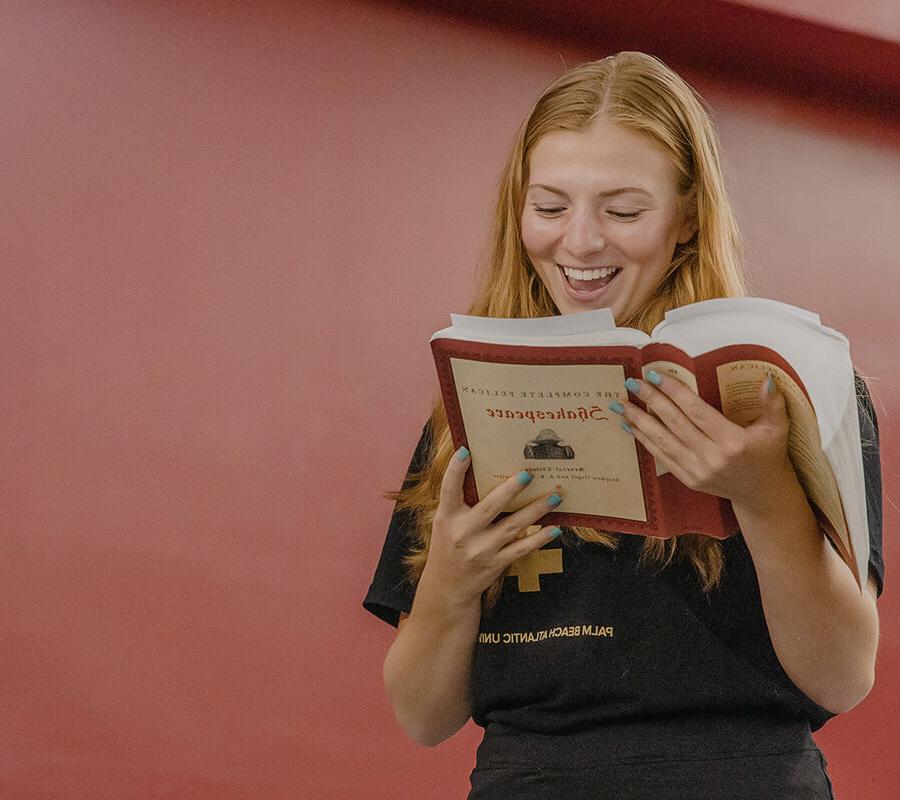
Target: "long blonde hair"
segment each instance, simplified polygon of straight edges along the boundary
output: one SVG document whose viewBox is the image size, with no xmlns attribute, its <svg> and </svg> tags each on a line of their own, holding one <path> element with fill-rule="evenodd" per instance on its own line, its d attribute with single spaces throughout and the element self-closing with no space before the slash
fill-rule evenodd
<svg viewBox="0 0 900 800">
<path fill-rule="evenodd" d="M 542 93 L 518 131 L 501 177 L 494 213 L 490 264 L 468 314 L 506 318 L 550 316 L 560 313 L 523 248 L 521 222 L 530 155 L 542 137 L 555 131 L 582 131 L 598 116 L 648 137 L 668 154 L 676 169 L 678 194 L 684 208 L 698 220 L 698 230 L 688 242 L 677 245 L 671 264 L 647 299 L 629 316 L 616 324 L 650 332 L 669 309 L 708 299 L 748 294 L 742 267 L 742 242 L 726 191 L 718 153 L 718 136 L 704 103 L 692 88 L 657 58 L 640 52 L 621 52 L 613 56 L 577 66 L 554 81 Z M 385 493 L 402 508 L 414 509 L 416 543 L 405 559 L 411 584 L 418 581 L 426 562 L 442 476 L 454 452 L 443 402 L 438 396 L 430 418 L 431 440 L 424 468 L 410 475 L 402 491 Z M 687 533 L 669 540 L 646 536 L 641 553 L 641 562 L 667 566 L 676 556 L 691 563 L 704 591 L 708 592 L 718 584 L 724 565 L 720 541 L 699 534 Z M 615 548 L 622 533 L 577 527 L 571 529 L 582 539 Z M 491 608 L 502 590 L 502 576 L 483 594 L 483 608 Z"/>
</svg>

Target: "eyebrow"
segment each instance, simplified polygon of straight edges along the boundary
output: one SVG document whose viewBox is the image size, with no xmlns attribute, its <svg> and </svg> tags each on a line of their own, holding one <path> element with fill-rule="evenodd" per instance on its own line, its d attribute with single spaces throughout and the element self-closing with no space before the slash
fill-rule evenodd
<svg viewBox="0 0 900 800">
<path fill-rule="evenodd" d="M 622 187 L 598 193 L 597 197 L 608 197 L 628 193 L 640 193 L 652 198 L 653 196 L 651 193 L 639 187 Z M 528 187 L 528 190 L 538 188 L 543 189 L 555 194 L 565 197 L 567 196 L 562 190 L 543 184 L 533 184 Z"/>
</svg>

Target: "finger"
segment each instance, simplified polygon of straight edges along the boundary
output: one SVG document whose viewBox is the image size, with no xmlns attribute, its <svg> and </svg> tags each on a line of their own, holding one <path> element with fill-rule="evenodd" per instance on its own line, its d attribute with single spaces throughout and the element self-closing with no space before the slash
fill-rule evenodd
<svg viewBox="0 0 900 800">
<path fill-rule="evenodd" d="M 720 440 L 735 435 L 738 426 L 704 400 L 692 389 L 670 375 L 660 375 L 652 370 L 648 374 L 648 382 L 639 381 L 639 390 L 636 394 L 647 403 L 654 391 L 657 399 L 666 398 L 690 421 L 691 427 L 699 431 L 709 440 Z M 689 442 L 685 439 L 686 443 L 694 445 L 697 442 Z M 675 430 L 680 436 L 682 431 Z M 659 415 L 654 407 L 653 411 Z"/>
<path fill-rule="evenodd" d="M 533 478 L 525 469 L 508 478 L 496 487 L 477 503 L 472 509 L 473 515 L 482 526 L 487 526 L 509 505 L 510 501 L 532 482 Z"/>
<path fill-rule="evenodd" d="M 629 405 L 625 410 L 623 416 L 629 428 L 622 428 L 635 437 L 650 450 L 652 454 L 659 458 L 661 454 L 667 464 L 672 461 L 688 463 L 694 457 L 694 451 L 686 445 L 672 430 L 668 428 L 655 417 L 641 410 L 635 405 Z M 647 442 L 652 443 L 653 447 L 647 446 Z"/>
<path fill-rule="evenodd" d="M 444 510 L 451 511 L 457 510 L 465 505 L 463 495 L 463 485 L 465 473 L 470 464 L 471 458 L 468 449 L 464 446 L 459 448 L 451 458 L 442 478 L 439 499 L 439 504 Z"/>
<path fill-rule="evenodd" d="M 562 531 L 558 526 L 547 526 L 534 533 L 518 539 L 507 545 L 498 552 L 498 556 L 507 567 L 518 559 L 538 549 L 559 536 Z"/>
<path fill-rule="evenodd" d="M 534 525 L 536 521 L 559 506 L 562 502 L 560 495 L 554 492 L 542 495 L 522 508 L 498 521 L 494 527 L 500 540 L 499 545 L 516 537 L 524 529 Z"/>
<path fill-rule="evenodd" d="M 695 426 L 693 422 L 672 398 L 660 389 L 648 382 L 629 379 L 625 384 L 630 394 L 642 400 L 646 408 L 646 412 L 635 402 L 625 402 L 622 415 L 627 421 L 640 424 L 646 434 L 656 439 L 660 435 L 666 434 L 673 447 L 696 450 L 707 445 L 709 441 L 705 434 Z M 667 386 L 678 384 L 688 394 L 693 394 L 676 381 L 670 378 Z M 657 374 L 651 370 L 650 375 Z"/>
<path fill-rule="evenodd" d="M 654 437 L 643 430 L 634 423 L 629 432 L 638 441 L 680 481 L 687 486 L 691 486 L 691 479 L 680 466 L 680 462 L 673 458 L 659 443 L 665 439 L 665 434 L 658 434 Z M 694 458 L 693 454 L 689 453 L 690 458 Z"/>
</svg>

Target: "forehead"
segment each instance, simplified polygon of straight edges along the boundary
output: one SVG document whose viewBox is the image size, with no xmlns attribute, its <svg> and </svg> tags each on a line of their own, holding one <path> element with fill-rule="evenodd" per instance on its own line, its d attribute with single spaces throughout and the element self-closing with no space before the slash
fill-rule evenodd
<svg viewBox="0 0 900 800">
<path fill-rule="evenodd" d="M 583 131 L 556 131 L 541 138 L 532 150 L 529 160 L 529 185 L 540 183 L 575 191 L 581 188 L 597 192 L 626 186 L 641 187 L 658 196 L 674 194 L 676 190 L 675 168 L 666 152 L 649 138 L 604 119 L 598 119 Z"/>
</svg>

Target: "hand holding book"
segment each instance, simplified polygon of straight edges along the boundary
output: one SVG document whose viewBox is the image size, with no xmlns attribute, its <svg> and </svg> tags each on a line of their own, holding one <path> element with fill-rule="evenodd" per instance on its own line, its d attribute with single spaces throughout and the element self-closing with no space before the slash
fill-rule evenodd
<svg viewBox="0 0 900 800">
<path fill-rule="evenodd" d="M 732 422 L 675 378 L 662 376 L 650 369 L 646 381 L 627 380 L 624 385 L 643 404 L 614 401 L 609 408 L 623 417 L 637 440 L 688 488 L 733 501 L 751 502 L 766 493 L 774 477 L 794 472 L 788 453 L 788 436 L 790 425 L 783 396 L 777 391 L 770 376 L 760 383 L 758 400 L 762 412 L 759 418 L 745 427 Z"/>
<path fill-rule="evenodd" d="M 483 592 L 516 561 L 541 547 L 561 533 L 561 529 L 554 526 L 544 527 L 523 538 L 522 532 L 561 503 L 563 499 L 555 493 L 544 493 L 514 513 L 497 517 L 533 480 L 525 470 L 510 476 L 470 508 L 463 500 L 463 479 L 471 461 L 467 448 L 460 448 L 450 460 L 442 480 L 439 502 L 434 518 L 428 559 L 421 581 L 441 593 L 444 605 L 458 610 L 478 603 Z"/>
</svg>

